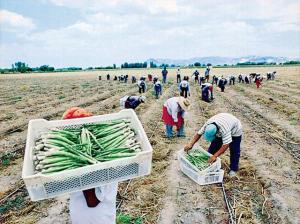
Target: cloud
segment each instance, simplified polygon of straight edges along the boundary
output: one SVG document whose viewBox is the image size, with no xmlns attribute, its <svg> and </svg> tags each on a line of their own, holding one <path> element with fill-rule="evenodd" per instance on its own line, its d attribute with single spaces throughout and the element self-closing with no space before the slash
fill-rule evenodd
<svg viewBox="0 0 300 224">
<path fill-rule="evenodd" d="M 32 30 L 36 28 L 36 26 L 32 20 L 33 19 L 28 18 L 14 12 L 13 12 L 6 10 L 0 10 L 0 27 L 2 31 L 12 31 L 14 32 L 22 30 L 23 31 L 28 30 Z"/>
<path fill-rule="evenodd" d="M 49 2 L 56 7 L 66 7 L 77 13 L 77 21 L 64 27 L 39 30 L 35 26 L 31 19 L 27 18 L 33 25 L 30 32 L 22 34 L 21 38 L 14 45 L 2 44 L 12 51 L 22 55 L 28 63 L 35 65 L 48 63 L 57 67 L 76 65 L 77 66 L 92 66 L 105 65 L 127 61 L 142 61 L 151 57 L 164 58 L 187 58 L 199 56 L 229 56 L 266 55 L 300 57 L 300 44 L 295 40 L 300 39 L 300 17 L 299 12 L 300 2 L 291 0 L 264 1 L 256 0 L 241 1 L 231 0 L 206 0 L 202 1 L 190 0 L 109 0 L 44 0 Z M 13 59 L 13 53 L 8 57 Z"/>
</svg>

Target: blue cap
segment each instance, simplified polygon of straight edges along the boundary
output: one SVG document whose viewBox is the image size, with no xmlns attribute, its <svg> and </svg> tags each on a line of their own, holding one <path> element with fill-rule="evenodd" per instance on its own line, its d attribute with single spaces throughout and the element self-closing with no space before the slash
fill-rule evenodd
<svg viewBox="0 0 300 224">
<path fill-rule="evenodd" d="M 204 135 L 204 139 L 210 142 L 211 142 L 215 139 L 217 131 L 217 128 L 215 124 L 208 124 L 205 129 Z"/>
</svg>

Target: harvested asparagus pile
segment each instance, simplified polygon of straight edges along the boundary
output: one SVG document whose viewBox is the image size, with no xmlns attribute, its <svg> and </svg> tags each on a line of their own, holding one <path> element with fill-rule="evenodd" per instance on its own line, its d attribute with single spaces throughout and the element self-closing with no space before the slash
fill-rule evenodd
<svg viewBox="0 0 300 224">
<path fill-rule="evenodd" d="M 116 120 L 103 123 L 83 125 L 82 127 L 61 130 L 55 129 L 45 133 L 42 133 L 41 137 L 37 140 L 34 149 L 33 147 L 34 159 L 35 173 L 49 174 L 65 170 L 68 170 L 96 163 L 134 156 L 141 151 L 140 145 L 135 138 L 135 133 L 129 126 L 130 121 L 125 119 L 120 120 Z"/>
<path fill-rule="evenodd" d="M 205 169 L 209 167 L 208 159 L 211 157 L 203 152 L 199 151 L 195 151 L 186 155 L 186 157 L 193 165 L 197 167 L 200 171 Z"/>
</svg>

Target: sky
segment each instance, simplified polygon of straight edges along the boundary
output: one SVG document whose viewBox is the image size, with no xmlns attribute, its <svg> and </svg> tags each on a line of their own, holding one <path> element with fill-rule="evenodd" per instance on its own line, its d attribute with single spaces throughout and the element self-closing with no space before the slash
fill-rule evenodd
<svg viewBox="0 0 300 224">
<path fill-rule="evenodd" d="M 31 67 L 40 66 L 46 64 L 57 68 L 73 66 L 83 67 L 112 65 L 114 62 L 118 65 L 126 61 L 129 62 L 144 61 L 150 58 L 161 58 L 184 59 L 209 56 L 238 57 L 251 55 L 262 56 L 280 56 L 292 58 L 300 58 L 300 0 L 152 0 L 0 0 L 0 67 L 11 67 L 12 62 L 21 61 L 25 62 Z"/>
</svg>

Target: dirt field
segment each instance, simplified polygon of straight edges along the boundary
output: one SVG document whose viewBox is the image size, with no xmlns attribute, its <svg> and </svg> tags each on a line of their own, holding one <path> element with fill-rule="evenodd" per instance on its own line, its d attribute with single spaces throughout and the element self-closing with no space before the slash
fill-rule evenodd
<svg viewBox="0 0 300 224">
<path fill-rule="evenodd" d="M 142 223 L 160 224 L 175 223 L 229 223 L 231 219 L 238 223 L 300 223 L 300 87 L 300 67 L 255 67 L 251 68 L 212 68 L 211 75 L 247 74 L 254 72 L 265 74 L 266 72 L 276 70 L 278 74 L 273 82 L 264 80 L 261 88 L 257 89 L 254 84 L 237 83 L 233 86 L 227 86 L 224 94 L 215 87 L 215 100 L 209 104 L 201 101 L 200 87 L 191 80 L 191 97 L 192 107 L 186 118 L 186 138 L 164 139 L 164 127 L 161 121 L 161 111 L 164 101 L 170 97 L 178 95 L 178 90 L 175 81 L 175 69 L 169 70 L 169 83 L 163 87 L 163 94 L 157 101 L 152 94 L 152 86 L 148 82 L 147 102 L 136 110 L 154 149 L 152 175 L 119 184 L 118 202 L 121 201 L 119 211 L 137 218 L 141 218 Z M 31 202 L 21 179 L 21 173 L 28 121 L 35 118 L 60 119 L 66 109 L 73 106 L 83 107 L 98 115 L 119 111 L 119 100 L 123 95 L 138 94 L 138 88 L 129 80 L 127 84 L 116 81 L 106 81 L 107 71 L 83 72 L 42 74 L 0 75 L 0 158 L 0 223 L 70 223 L 68 208 L 68 196 L 37 202 Z M 224 189 L 230 205 L 230 213 L 225 202 L 221 184 L 199 186 L 183 174 L 179 169 L 176 152 L 184 146 L 207 119 L 218 112 L 230 112 L 241 120 L 244 131 L 239 174 L 237 178 L 230 179 L 227 174 L 229 170 L 229 151 L 221 156 L 223 169 L 225 170 Z M 140 76 L 151 73 L 161 76 L 160 70 L 121 70 L 109 71 L 111 76 L 124 74 Z M 192 76 L 193 69 L 182 69 L 182 74 Z M 199 143 L 206 149 L 207 143 L 203 140 Z M 102 81 L 98 81 L 98 75 L 102 75 Z M 200 74 L 204 74 L 204 69 L 200 69 Z"/>
</svg>

